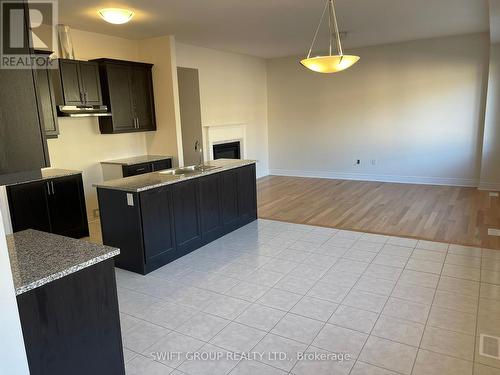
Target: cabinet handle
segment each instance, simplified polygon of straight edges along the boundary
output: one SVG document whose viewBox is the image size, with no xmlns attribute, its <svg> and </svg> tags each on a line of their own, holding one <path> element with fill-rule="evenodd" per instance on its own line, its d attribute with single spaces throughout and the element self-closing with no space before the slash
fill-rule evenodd
<svg viewBox="0 0 500 375">
<path fill-rule="evenodd" d="M 135 170 L 138 172 L 147 170 L 145 169 L 147 168 L 145 168 L 140 168 Z"/>
<path fill-rule="evenodd" d="M 87 103 L 87 97 L 88 95 L 86 91 L 83 93 L 84 98 L 84 102 Z"/>
<path fill-rule="evenodd" d="M 140 121 L 138 117 L 137 118 L 137 127 L 139 130 L 140 126 Z"/>
<path fill-rule="evenodd" d="M 52 195 L 55 195 L 55 191 L 53 181 L 51 181 Z"/>
<path fill-rule="evenodd" d="M 151 169 L 153 173 L 155 171 L 155 167 L 154 163 L 151 163 Z"/>
<path fill-rule="evenodd" d="M 49 195 L 50 197 L 51 193 L 50 186 L 49 182 L 46 182 L 48 196 Z"/>
</svg>

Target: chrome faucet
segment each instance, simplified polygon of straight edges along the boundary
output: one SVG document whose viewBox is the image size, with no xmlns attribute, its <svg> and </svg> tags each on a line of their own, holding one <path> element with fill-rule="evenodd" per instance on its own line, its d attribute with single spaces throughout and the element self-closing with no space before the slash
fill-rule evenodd
<svg viewBox="0 0 500 375">
<path fill-rule="evenodd" d="M 198 152 L 199 152 L 199 164 L 200 166 L 203 165 L 203 150 L 200 146 L 200 142 L 197 140 L 195 141 L 194 150 Z"/>
</svg>

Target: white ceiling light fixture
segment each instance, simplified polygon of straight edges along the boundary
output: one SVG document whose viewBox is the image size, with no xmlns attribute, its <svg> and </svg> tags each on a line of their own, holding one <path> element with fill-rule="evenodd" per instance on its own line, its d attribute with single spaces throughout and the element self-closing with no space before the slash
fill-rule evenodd
<svg viewBox="0 0 500 375">
<path fill-rule="evenodd" d="M 128 22 L 132 19 L 134 15 L 134 11 L 128 9 L 114 8 L 106 8 L 98 11 L 98 14 L 107 22 L 113 24 L 124 24 Z"/>
<path fill-rule="evenodd" d="M 335 73 L 347 69 L 356 63 L 360 58 L 359 56 L 351 55 L 344 55 L 341 43 L 341 37 L 338 26 L 333 0 L 327 0 L 317 28 L 314 35 L 312 43 L 306 58 L 300 61 L 303 66 L 313 71 L 321 73 Z M 328 11 L 329 25 L 329 55 L 312 57 L 311 56 L 317 37 L 327 11 Z M 335 39 L 336 45 L 336 54 L 333 54 L 333 43 Z"/>
</svg>

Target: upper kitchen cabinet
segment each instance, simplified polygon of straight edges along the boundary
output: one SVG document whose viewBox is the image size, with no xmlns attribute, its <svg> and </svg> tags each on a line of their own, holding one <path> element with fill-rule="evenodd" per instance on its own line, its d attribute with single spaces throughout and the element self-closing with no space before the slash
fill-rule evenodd
<svg viewBox="0 0 500 375">
<path fill-rule="evenodd" d="M 54 94 L 54 90 L 50 70 L 39 68 L 36 71 L 37 84 L 39 92 L 40 100 L 39 106 L 41 111 L 45 132 L 47 138 L 57 138 L 59 134 L 58 120 L 57 116 L 56 105 Z M 35 50 L 35 55 L 47 56 L 52 53 L 49 51 Z"/>
<path fill-rule="evenodd" d="M 44 132 L 43 116 L 41 110 L 36 71 L 29 69 L 20 69 L 15 67 L 11 69 L 4 67 L 0 71 L 0 185 L 30 179 L 41 173 L 40 168 L 50 166 L 46 140 Z M 10 7 L 19 7 L 19 10 L 24 11 L 26 18 L 24 38 L 24 46 L 17 51 L 16 55 L 32 55 L 34 51 L 29 48 L 28 13 L 23 3 L 11 3 Z"/>
<path fill-rule="evenodd" d="M 92 60 L 99 64 L 100 77 L 103 90 L 103 101 L 111 111 L 111 117 L 103 117 L 99 119 L 101 133 L 107 134 L 133 132 L 146 131 L 152 131 L 156 130 L 153 88 L 152 79 L 152 65 L 143 63 L 109 59 Z"/>
<path fill-rule="evenodd" d="M 58 105 L 77 106 L 97 106 L 103 104 L 99 73 L 99 68 L 97 63 L 93 62 L 64 59 L 58 59 L 59 69 L 53 71 L 54 79 L 54 84 L 56 101 Z"/>
</svg>

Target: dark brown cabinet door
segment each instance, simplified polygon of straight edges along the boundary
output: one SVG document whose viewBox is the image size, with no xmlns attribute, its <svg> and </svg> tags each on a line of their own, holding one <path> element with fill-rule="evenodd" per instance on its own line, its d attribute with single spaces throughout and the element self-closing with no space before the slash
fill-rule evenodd
<svg viewBox="0 0 500 375">
<path fill-rule="evenodd" d="M 142 223 L 145 253 L 144 256 L 146 264 L 151 263 L 171 261 L 176 258 L 173 225 L 172 196 L 170 187 L 167 187 L 144 192 L 140 194 L 140 201 L 142 213 Z"/>
<path fill-rule="evenodd" d="M 41 110 L 45 132 L 47 138 L 57 138 L 59 132 L 57 115 L 53 89 L 50 73 L 47 69 L 38 69 L 36 72 L 40 101 L 39 106 Z"/>
<path fill-rule="evenodd" d="M 197 183 L 194 181 L 188 181 L 179 183 L 172 184 L 172 194 L 174 221 L 175 235 L 177 251 L 183 255 L 197 248 L 201 242 L 201 232 L 199 216 L 199 204 Z"/>
<path fill-rule="evenodd" d="M 120 65 L 110 65 L 107 66 L 108 89 L 109 89 L 110 104 L 112 115 L 113 128 L 117 131 L 135 130 L 136 126 L 133 105 L 132 91 L 130 69 L 128 66 Z"/>
<path fill-rule="evenodd" d="M 102 105 L 102 98 L 98 64 L 93 62 L 79 62 L 79 66 L 82 89 L 85 105 Z"/>
<path fill-rule="evenodd" d="M 50 195 L 48 196 L 51 227 L 51 232 L 57 234 L 77 238 L 88 236 L 88 228 L 82 180 L 80 176 L 70 176 L 68 177 L 54 179 L 50 181 Z"/>
<path fill-rule="evenodd" d="M 217 173 L 204 177 L 200 177 L 199 182 L 200 208 L 201 223 L 202 237 L 204 241 L 210 241 L 220 236 L 224 228 L 222 215 L 221 196 L 221 174 Z"/>
<path fill-rule="evenodd" d="M 229 226 L 237 224 L 239 218 L 238 209 L 238 170 L 230 170 L 222 173 L 222 204 L 223 224 Z"/>
<path fill-rule="evenodd" d="M 64 103 L 59 104 L 74 105 L 83 105 L 83 91 L 79 71 L 79 62 L 75 60 L 67 60 L 59 59 L 59 73 L 61 77 L 62 89 L 63 94 L 64 98 Z"/>
<path fill-rule="evenodd" d="M 48 197 L 50 187 L 48 182 L 42 181 L 38 182 L 9 186 L 7 190 L 8 197 L 13 229 L 14 232 L 21 231 L 27 229 L 34 229 L 46 232 L 51 232 L 49 209 L 47 197 Z"/>
<path fill-rule="evenodd" d="M 252 217 L 256 217 L 256 187 L 255 180 L 256 182 L 255 168 L 254 164 L 237 169 L 238 173 L 238 201 L 239 215 L 242 220 L 246 220 Z"/>
<path fill-rule="evenodd" d="M 136 121 L 137 121 L 137 127 L 142 130 L 154 130 L 155 128 L 153 101 L 152 98 L 153 97 L 152 88 L 151 69 L 140 66 L 132 68 L 132 78 L 133 98 Z"/>
</svg>

